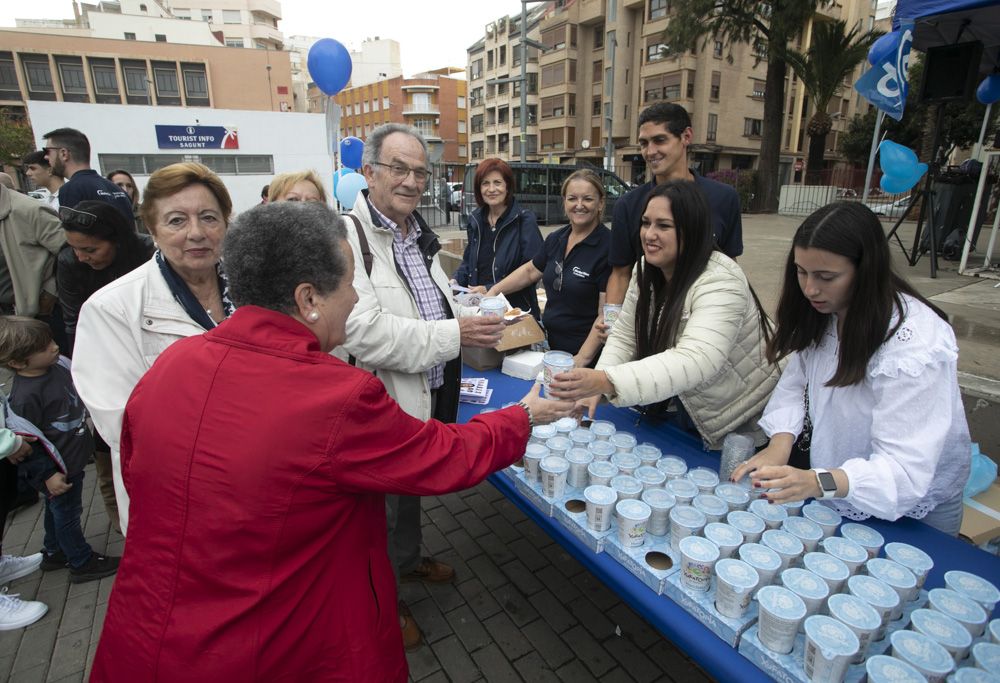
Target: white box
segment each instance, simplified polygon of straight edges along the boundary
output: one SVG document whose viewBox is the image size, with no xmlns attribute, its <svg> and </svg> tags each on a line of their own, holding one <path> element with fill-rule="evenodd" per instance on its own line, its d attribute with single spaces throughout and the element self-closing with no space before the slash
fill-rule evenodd
<svg viewBox="0 0 1000 683">
<path fill-rule="evenodd" d="M 737 647 L 742 634 L 757 621 L 758 613 L 758 603 L 753 599 L 743 617 L 737 619 L 723 615 L 715 609 L 715 585 L 717 578 L 713 578 L 713 588 L 708 591 L 694 591 L 683 584 L 681 571 L 667 576 L 663 593 L 683 608 L 730 646 Z"/>
<path fill-rule="evenodd" d="M 535 351 L 525 350 L 505 356 L 502 365 L 502 373 L 519 379 L 530 380 L 534 380 L 543 367 L 543 353 L 539 351 Z"/>
<path fill-rule="evenodd" d="M 669 535 L 663 536 L 654 536 L 647 533 L 645 543 L 636 547 L 623 547 L 619 542 L 615 523 L 613 523 L 611 533 L 606 537 L 604 545 L 604 552 L 611 556 L 627 570 L 641 580 L 657 594 L 663 593 L 666 578 L 680 570 L 680 564 L 679 557 L 675 556 L 670 546 Z M 670 567 L 663 569 L 657 568 L 648 564 L 647 557 L 648 553 L 656 553 L 664 555 L 670 560 Z"/>
<path fill-rule="evenodd" d="M 560 522 L 565 529 L 595 553 L 601 553 L 604 549 L 606 538 L 615 531 L 613 527 L 603 532 L 594 531 L 587 526 L 587 518 L 583 490 L 575 487 L 567 487 L 565 494 L 552 504 L 552 517 Z M 566 506 L 571 500 L 579 505 L 571 505 L 572 508 L 580 508 L 576 513 Z"/>
</svg>

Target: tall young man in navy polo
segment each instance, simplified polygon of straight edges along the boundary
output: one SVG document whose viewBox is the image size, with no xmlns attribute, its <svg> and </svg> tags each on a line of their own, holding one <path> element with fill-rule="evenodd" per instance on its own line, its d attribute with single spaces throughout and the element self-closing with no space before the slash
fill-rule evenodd
<svg viewBox="0 0 1000 683">
<path fill-rule="evenodd" d="M 641 111 L 639 118 L 638 141 L 641 153 L 649 168 L 652 177 L 650 181 L 626 193 L 616 204 L 613 216 L 609 262 L 613 270 L 607 286 L 606 303 L 621 304 L 624 300 L 635 263 L 643 254 L 639 238 L 641 215 L 648 195 L 655 186 L 671 180 L 693 180 L 705 194 L 711 209 L 713 230 L 719 249 L 734 259 L 743 252 L 741 214 L 738 194 L 731 186 L 708 179 L 688 168 L 687 151 L 693 137 L 690 117 L 684 108 L 674 103 L 657 103 Z"/>
<path fill-rule="evenodd" d="M 82 201 L 91 200 L 106 202 L 114 206 L 127 220 L 129 224 L 134 226 L 134 214 L 131 200 L 127 193 L 109 180 L 103 177 L 90 167 L 91 150 L 89 140 L 82 132 L 71 128 L 60 128 L 45 134 L 45 156 L 53 173 L 67 179 L 59 192 L 60 206 L 74 207 Z"/>
</svg>

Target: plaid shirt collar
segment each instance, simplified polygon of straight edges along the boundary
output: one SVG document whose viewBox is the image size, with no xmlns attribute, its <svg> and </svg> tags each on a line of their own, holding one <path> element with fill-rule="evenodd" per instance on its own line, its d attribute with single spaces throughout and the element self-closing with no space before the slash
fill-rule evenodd
<svg viewBox="0 0 1000 683">
<path fill-rule="evenodd" d="M 418 222 L 412 213 L 406 217 L 407 233 L 404 237 L 398 224 L 389 218 L 375 207 L 369 198 L 365 197 L 371 211 L 382 225 L 392 231 L 397 239 L 401 241 L 415 240 L 421 236 L 421 230 Z"/>
</svg>

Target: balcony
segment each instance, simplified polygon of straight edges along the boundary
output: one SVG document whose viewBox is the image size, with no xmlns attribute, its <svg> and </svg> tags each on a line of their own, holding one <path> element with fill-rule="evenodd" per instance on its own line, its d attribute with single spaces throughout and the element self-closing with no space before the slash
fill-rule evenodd
<svg viewBox="0 0 1000 683">
<path fill-rule="evenodd" d="M 422 79 L 419 81 L 410 80 L 403 83 L 401 89 L 405 91 L 437 91 L 441 88 L 436 81 L 436 79 L 432 81 L 426 79 Z"/>
<path fill-rule="evenodd" d="M 434 103 L 412 103 L 403 105 L 403 115 L 427 115 L 440 116 L 440 108 L 438 104 Z"/>
<path fill-rule="evenodd" d="M 258 12 L 270 15 L 279 20 L 282 19 L 281 4 L 276 0 L 248 0 L 247 7 L 251 12 Z"/>
<path fill-rule="evenodd" d="M 250 35 L 255 40 L 264 41 L 278 45 L 280 49 L 284 42 L 283 33 L 279 30 L 268 24 L 262 23 L 255 23 L 250 25 Z"/>
</svg>

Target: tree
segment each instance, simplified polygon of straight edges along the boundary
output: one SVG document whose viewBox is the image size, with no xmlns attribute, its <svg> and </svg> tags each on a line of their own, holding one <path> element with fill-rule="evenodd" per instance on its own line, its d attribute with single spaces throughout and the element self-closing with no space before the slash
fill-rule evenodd
<svg viewBox="0 0 1000 683">
<path fill-rule="evenodd" d="M 665 32 L 666 44 L 674 46 L 690 46 L 703 37 L 703 46 L 711 35 L 728 43 L 741 43 L 751 45 L 758 56 L 767 60 L 763 122 L 757 180 L 757 195 L 765 211 L 777 211 L 780 150 L 784 120 L 785 80 L 787 68 L 786 56 L 788 44 L 802 29 L 807 19 L 813 16 L 817 7 L 829 0 L 772 0 L 768 3 L 749 0 L 673 0 L 675 12 Z"/>
<path fill-rule="evenodd" d="M 23 156 L 34 150 L 34 136 L 30 125 L 23 116 L 0 108 L 0 168 L 6 164 L 18 164 Z"/>
<path fill-rule="evenodd" d="M 831 101 L 843 87 L 844 80 L 852 74 L 857 65 L 865 60 L 871 44 L 881 35 L 882 31 L 869 31 L 862 34 L 857 26 L 846 33 L 846 21 L 821 21 L 817 19 L 814 23 L 811 44 L 805 54 L 792 49 L 788 49 L 787 60 L 800 79 L 809 96 L 815 110 L 807 125 L 806 131 L 810 138 L 807 162 L 807 173 L 814 174 L 824 168 L 825 141 L 833 126 L 833 120 L 828 110 Z"/>
</svg>

